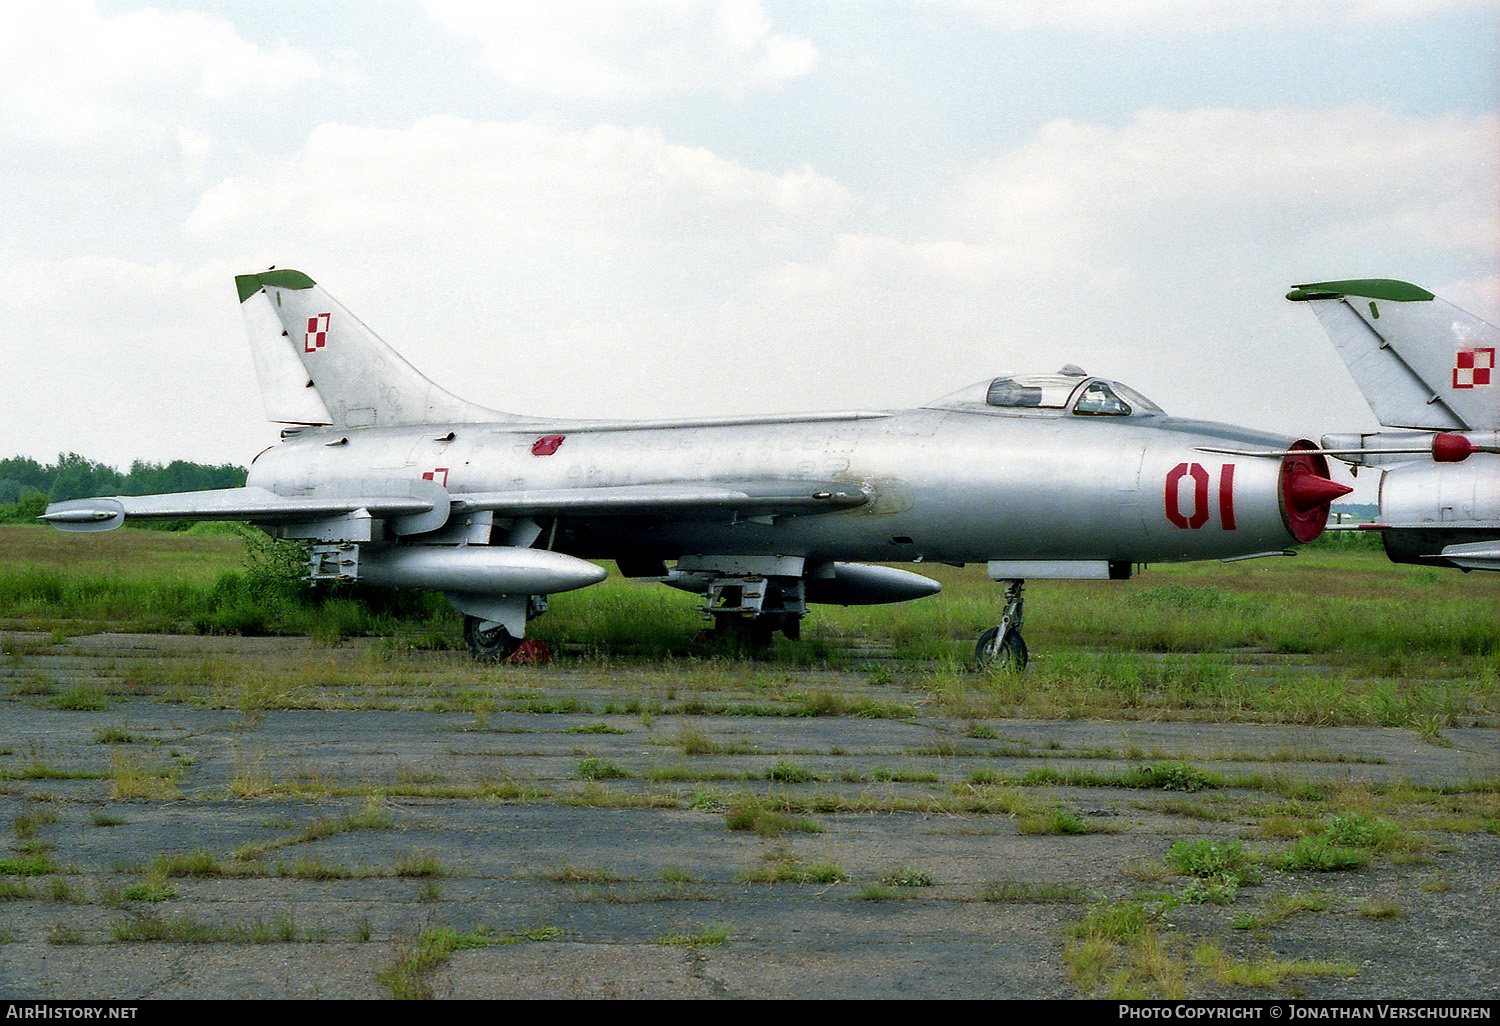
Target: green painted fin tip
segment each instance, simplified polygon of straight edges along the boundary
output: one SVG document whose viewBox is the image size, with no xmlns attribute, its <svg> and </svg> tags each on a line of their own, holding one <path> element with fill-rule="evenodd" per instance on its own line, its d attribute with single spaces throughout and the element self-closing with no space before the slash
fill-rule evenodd
<svg viewBox="0 0 1500 1026">
<path fill-rule="evenodd" d="M 314 287 L 316 283 L 307 275 L 302 272 L 290 269 L 273 269 L 263 272 L 236 276 L 235 280 L 240 302 L 243 303 L 265 286 L 272 286 L 291 289 L 306 289 Z"/>
<path fill-rule="evenodd" d="M 1395 302 L 1417 302 L 1434 300 L 1434 294 L 1418 286 L 1402 281 L 1387 279 L 1362 279 L 1302 284 L 1296 286 L 1285 297 L 1292 301 L 1305 301 L 1334 299 L 1350 296 Z"/>
</svg>

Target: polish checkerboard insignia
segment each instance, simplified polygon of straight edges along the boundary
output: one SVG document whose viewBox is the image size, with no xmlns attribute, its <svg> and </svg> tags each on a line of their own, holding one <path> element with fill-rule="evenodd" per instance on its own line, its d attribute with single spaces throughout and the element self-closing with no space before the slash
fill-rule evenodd
<svg viewBox="0 0 1500 1026">
<path fill-rule="evenodd" d="M 331 314 L 323 313 L 308 318 L 305 336 L 304 349 L 305 353 L 312 353 L 322 348 L 326 345 Z"/>
<path fill-rule="evenodd" d="M 1465 389 L 1490 385 L 1496 365 L 1496 350 L 1493 346 L 1488 348 L 1462 349 L 1457 351 L 1453 376 L 1453 389 Z"/>
<path fill-rule="evenodd" d="M 421 477 L 425 480 L 433 481 L 438 484 L 446 487 L 449 472 L 449 468 L 436 468 L 432 471 L 423 473 Z"/>
</svg>

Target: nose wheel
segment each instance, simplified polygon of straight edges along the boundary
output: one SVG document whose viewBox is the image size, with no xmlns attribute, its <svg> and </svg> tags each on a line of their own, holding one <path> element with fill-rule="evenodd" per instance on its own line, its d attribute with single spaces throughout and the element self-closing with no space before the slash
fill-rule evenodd
<svg viewBox="0 0 1500 1026">
<path fill-rule="evenodd" d="M 999 625 L 986 630 L 979 635 L 975 649 L 975 658 L 979 670 L 1008 670 L 1019 673 L 1028 663 L 1028 649 L 1020 633 L 1024 614 L 1023 580 L 1009 580 L 1007 584 L 1006 603 Z"/>
</svg>

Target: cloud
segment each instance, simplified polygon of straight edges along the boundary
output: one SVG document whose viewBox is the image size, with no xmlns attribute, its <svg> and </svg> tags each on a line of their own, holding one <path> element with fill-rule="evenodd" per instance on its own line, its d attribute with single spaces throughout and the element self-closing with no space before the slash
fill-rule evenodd
<svg viewBox="0 0 1500 1026">
<path fill-rule="evenodd" d="M 280 233 L 351 242 L 377 237 L 389 244 L 493 255 L 525 249 L 594 251 L 645 246 L 692 246 L 732 251 L 740 257 L 842 218 L 852 206 L 852 196 L 838 184 L 805 166 L 777 175 L 751 169 L 702 149 L 669 143 L 659 131 L 601 125 L 580 132 L 529 122 L 495 123 L 438 116 L 399 130 L 325 124 L 312 132 L 302 150 L 256 173 L 232 178 L 206 191 L 187 226 L 203 236 L 275 224 Z"/>
<path fill-rule="evenodd" d="M 1488 0 L 925 0 L 929 4 L 960 9 L 999 29 L 1014 31 L 1037 28 L 1053 28 L 1097 34 L 1190 34 L 1249 29 L 1296 29 L 1311 25 L 1354 25 L 1392 21 L 1411 21 L 1462 8 L 1484 9 Z"/>
<path fill-rule="evenodd" d="M 1370 427 L 1368 413 L 1315 323 L 1281 299 L 1297 280 L 1403 276 L 1462 300 L 1495 298 L 1495 116 L 1449 115 L 1428 120 L 1373 109 L 1143 112 L 1124 126 L 1057 121 L 1018 146 L 960 172 L 923 238 L 899 238 L 855 227 L 807 258 L 774 267 L 717 309 L 682 318 L 673 326 L 686 351 L 712 353 L 693 365 L 703 379 L 754 382 L 785 409 L 920 401 L 1002 370 L 1050 371 L 1068 361 L 1134 383 L 1175 413 L 1310 434 Z M 755 384 L 728 392 L 745 408 L 755 401 Z"/>
<path fill-rule="evenodd" d="M 453 32 L 481 43 L 483 66 L 509 83 L 528 90 L 574 97 L 639 98 L 668 94 L 710 93 L 734 96 L 751 91 L 774 88 L 811 70 L 818 56 L 810 41 L 773 32 L 759 0 L 571 0 L 566 4 L 542 4 L 521 0 L 422 0 L 429 16 Z"/>
<path fill-rule="evenodd" d="M 555 401 L 573 382 L 610 383 L 622 368 L 649 367 L 659 382 L 679 316 L 693 317 L 789 261 L 812 259 L 856 213 L 857 201 L 843 186 L 805 166 L 775 174 L 753 169 L 700 148 L 669 143 L 658 130 L 601 125 L 581 131 L 530 122 L 495 123 L 440 116 L 397 130 L 325 124 L 312 132 L 298 152 L 206 189 L 185 227 L 206 248 L 249 255 L 240 271 L 271 263 L 298 267 L 318 279 L 433 378 L 498 408 L 579 413 L 577 401 Z"/>
<path fill-rule="evenodd" d="M 22 171 L 42 181 L 56 174 L 147 177 L 169 167 L 194 168 L 208 140 L 193 124 L 214 108 L 282 93 L 325 74 L 313 56 L 286 45 L 265 48 L 241 38 L 229 21 L 192 12 L 135 11 L 103 17 L 91 0 L 51 0 L 47 3 L 8 5 L 0 45 L 0 140 L 29 154 Z"/>
<path fill-rule="evenodd" d="M 1211 110 L 1142 112 L 1122 127 L 1057 120 L 1025 144 L 976 167 L 958 189 L 949 211 L 950 221 L 976 239 L 1029 243 L 1041 254 L 1065 254 L 1097 264 L 1172 263 L 1181 254 L 1300 258 L 1360 251 L 1447 253 L 1469 260 L 1495 259 L 1498 117 L 1491 115 L 1418 118 L 1367 107 L 1325 110 Z"/>
<path fill-rule="evenodd" d="M 50 461 L 59 452 L 74 451 L 123 469 L 134 459 L 160 460 L 245 461 L 276 438 L 275 428 L 264 423 L 228 264 L 188 268 L 172 262 L 144 263 L 92 256 L 8 263 L 0 271 L 0 377 L 16 385 L 6 392 L 8 454 L 25 453 Z"/>
<path fill-rule="evenodd" d="M 303 265 L 441 384 L 498 408 L 557 415 L 656 416 L 886 406 L 922 402 L 989 374 L 1079 364 L 1139 386 L 1174 412 L 1307 431 L 1366 426 L 1358 394 L 1324 394 L 1339 366 L 1314 325 L 1299 322 L 1280 297 L 1295 280 L 1390 275 L 1434 287 L 1490 273 L 1496 120 L 1492 116 L 1421 119 L 1360 107 L 1330 111 L 1146 111 L 1124 126 L 1057 121 L 1017 146 L 959 172 L 922 232 L 902 238 L 876 228 L 858 196 L 808 167 L 772 175 L 664 138 L 658 131 L 601 125 L 581 132 L 528 122 L 484 123 L 437 117 L 400 130 L 324 125 L 292 156 L 207 190 L 189 224 L 199 238 L 250 253 L 281 239 L 265 262 Z"/>
</svg>

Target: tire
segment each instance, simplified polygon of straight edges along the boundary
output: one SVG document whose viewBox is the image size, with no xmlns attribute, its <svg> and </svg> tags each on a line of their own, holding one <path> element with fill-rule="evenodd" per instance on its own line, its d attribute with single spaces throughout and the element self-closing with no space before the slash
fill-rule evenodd
<svg viewBox="0 0 1500 1026">
<path fill-rule="evenodd" d="M 992 627 L 980 634 L 976 642 L 975 653 L 976 662 L 980 670 L 996 670 L 1019 672 L 1025 669 L 1029 656 L 1026 644 L 1020 634 L 1014 631 L 1009 632 L 1001 644 L 999 652 L 991 656 L 988 651 L 998 631 L 998 627 Z"/>
<path fill-rule="evenodd" d="M 714 634 L 724 639 L 731 645 L 754 651 L 768 648 L 772 643 L 772 638 L 777 625 L 768 617 L 747 618 L 738 614 L 720 614 L 715 616 Z"/>
<path fill-rule="evenodd" d="M 511 636 L 504 626 L 497 624 L 491 628 L 483 628 L 479 625 L 485 622 L 474 616 L 464 616 L 464 637 L 474 659 L 482 663 L 494 663 L 506 660 L 517 651 L 521 644 L 521 640 Z"/>
</svg>

